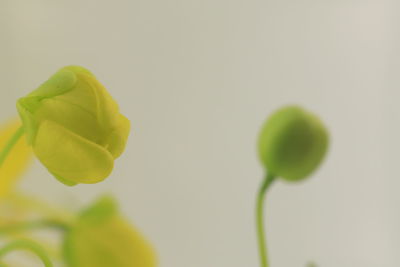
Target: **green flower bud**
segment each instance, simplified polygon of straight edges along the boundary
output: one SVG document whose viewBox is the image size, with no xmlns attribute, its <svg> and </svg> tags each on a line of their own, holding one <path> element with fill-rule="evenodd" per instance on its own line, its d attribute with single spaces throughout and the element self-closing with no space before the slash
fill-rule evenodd
<svg viewBox="0 0 400 267">
<path fill-rule="evenodd" d="M 130 130 L 130 121 L 120 113 L 117 104 L 102 85 L 96 79 L 94 75 L 84 68 L 76 66 L 69 66 L 61 69 L 37 89 L 25 97 L 18 100 L 17 105 L 29 142 L 38 158 L 55 177 L 65 184 L 72 185 L 79 183 L 97 183 L 108 177 L 113 168 L 114 160 L 119 157 L 124 150 Z"/>
<path fill-rule="evenodd" d="M 326 153 L 328 146 L 328 132 L 317 116 L 297 106 L 289 106 L 280 109 L 271 116 L 266 122 L 262 128 L 259 138 L 259 156 L 263 165 L 268 171 L 274 175 L 279 176 L 288 181 L 297 181 L 305 178 L 311 174 L 321 163 Z"/>
<path fill-rule="evenodd" d="M 76 222 L 66 234 L 64 242 L 64 256 L 68 266 L 75 267 L 109 267 L 113 266 L 117 267 L 155 267 L 157 263 L 156 255 L 152 247 L 139 232 L 125 221 L 119 213 L 113 199 L 109 197 L 103 197 L 81 214 Z"/>
</svg>

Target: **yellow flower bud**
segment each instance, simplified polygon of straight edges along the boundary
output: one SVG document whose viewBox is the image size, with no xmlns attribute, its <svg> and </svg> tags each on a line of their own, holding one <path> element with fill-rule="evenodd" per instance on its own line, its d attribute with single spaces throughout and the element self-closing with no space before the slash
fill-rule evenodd
<svg viewBox="0 0 400 267">
<path fill-rule="evenodd" d="M 259 139 L 259 154 L 261 161 L 268 171 L 274 175 L 290 181 L 295 181 L 303 179 L 310 175 L 321 163 L 326 153 L 328 146 L 328 134 L 325 127 L 317 116 L 297 106 L 289 106 L 280 109 L 269 118 L 264 125 L 261 131 Z"/>
<path fill-rule="evenodd" d="M 138 230 L 132 227 L 119 213 L 113 199 L 109 197 L 103 197 L 81 214 L 76 222 L 66 234 L 64 242 L 64 256 L 68 266 L 75 267 L 109 267 L 113 266 L 117 267 L 153 267 L 157 266 L 157 259 L 153 248 Z"/>
<path fill-rule="evenodd" d="M 29 142 L 38 158 L 55 177 L 65 184 L 72 185 L 79 183 L 97 183 L 108 177 L 113 168 L 114 160 L 120 156 L 125 147 L 130 130 L 130 121 L 120 113 L 117 104 L 102 85 L 97 80 L 94 75 L 84 68 L 76 66 L 69 66 L 61 69 L 37 89 L 25 97 L 18 100 L 17 105 Z"/>
</svg>

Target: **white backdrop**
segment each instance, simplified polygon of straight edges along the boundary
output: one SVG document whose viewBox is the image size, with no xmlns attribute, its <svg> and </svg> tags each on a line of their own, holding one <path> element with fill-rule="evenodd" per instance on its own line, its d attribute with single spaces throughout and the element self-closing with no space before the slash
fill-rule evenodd
<svg viewBox="0 0 400 267">
<path fill-rule="evenodd" d="M 253 218 L 255 193 L 263 174 L 256 155 L 255 141 L 260 126 L 268 114 L 283 104 L 298 103 L 318 113 L 330 129 L 332 140 L 330 152 L 326 162 L 313 178 L 302 184 L 276 183 L 268 197 L 267 212 L 268 240 L 272 267 L 304 266 L 307 261 L 314 260 L 322 267 L 400 267 L 400 174 L 398 161 L 400 144 L 398 74 L 398 6 L 387 0 L 158 0 L 101 1 L 55 0 L 0 0 L 0 120 L 16 115 L 15 100 L 33 89 L 64 65 L 79 64 L 93 71 L 119 102 L 122 110 L 132 121 L 133 130 L 128 147 L 111 177 L 101 184 L 68 188 L 55 181 L 40 164 L 36 163 L 23 183 L 23 189 L 52 201 L 86 203 L 102 192 L 112 192 L 117 196 L 125 213 L 144 232 L 157 248 L 162 267 L 245 267 L 258 266 L 258 259 Z"/>
</svg>

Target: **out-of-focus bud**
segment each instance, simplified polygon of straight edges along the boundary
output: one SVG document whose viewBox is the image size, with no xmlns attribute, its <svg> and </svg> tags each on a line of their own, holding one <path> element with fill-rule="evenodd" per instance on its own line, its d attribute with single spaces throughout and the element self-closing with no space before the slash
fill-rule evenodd
<svg viewBox="0 0 400 267">
<path fill-rule="evenodd" d="M 108 267 L 112 266 L 125 267 L 153 267 L 157 266 L 157 262 L 154 250 L 141 234 L 122 218 L 118 211 L 113 199 L 109 197 L 103 197 L 81 214 L 77 221 L 66 234 L 64 245 L 64 253 L 65 259 L 69 266 L 74 267 Z"/>
<path fill-rule="evenodd" d="M 114 159 L 119 157 L 124 150 L 130 130 L 130 121 L 119 112 L 119 107 L 100 82 L 98 82 L 94 75 L 84 68 L 76 66 L 69 66 L 61 69 L 37 89 L 25 97 L 18 100 L 17 105 L 29 142 L 38 158 L 55 177 L 65 184 L 72 185 L 79 183 L 97 183 L 107 178 L 113 169 Z"/>
<path fill-rule="evenodd" d="M 297 106 L 287 106 L 276 111 L 266 122 L 262 128 L 259 138 L 259 156 L 264 166 L 269 172 L 286 180 L 293 181 L 297 181 L 305 178 L 311 174 L 321 163 L 326 153 L 328 146 L 328 133 L 325 127 L 317 116 Z"/>
</svg>

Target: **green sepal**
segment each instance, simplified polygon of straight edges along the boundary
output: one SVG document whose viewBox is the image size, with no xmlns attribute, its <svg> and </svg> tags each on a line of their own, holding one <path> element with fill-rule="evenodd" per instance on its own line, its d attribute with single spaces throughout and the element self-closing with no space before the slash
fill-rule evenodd
<svg viewBox="0 0 400 267">
<path fill-rule="evenodd" d="M 81 222 L 90 223 L 97 224 L 95 223 L 100 223 L 117 214 L 118 210 L 117 204 L 116 203 L 113 197 L 109 196 L 103 196 L 97 200 L 93 205 L 82 211 L 79 217 L 79 218 Z"/>
</svg>

